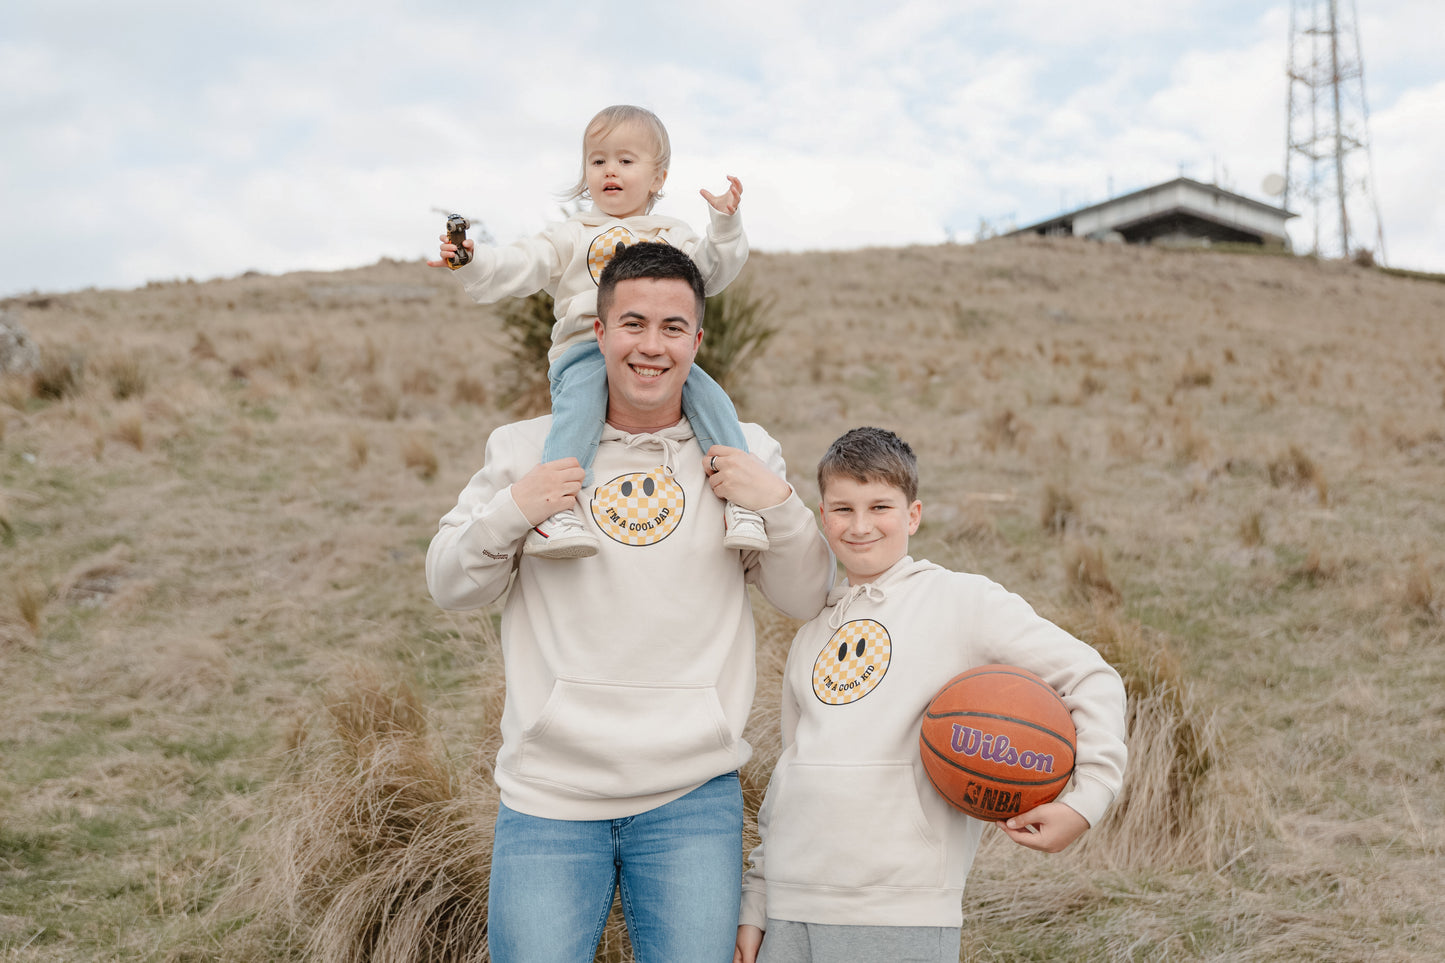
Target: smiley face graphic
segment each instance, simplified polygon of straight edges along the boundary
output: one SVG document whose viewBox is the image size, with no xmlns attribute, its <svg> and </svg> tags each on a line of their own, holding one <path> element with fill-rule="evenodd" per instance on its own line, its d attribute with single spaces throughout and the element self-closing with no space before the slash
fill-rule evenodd
<svg viewBox="0 0 1445 963">
<path fill-rule="evenodd" d="M 588 249 L 588 270 L 595 284 L 599 282 L 601 273 L 616 252 L 618 245 L 629 246 L 638 243 L 668 243 L 662 238 L 639 238 L 624 226 L 616 225 L 594 238 Z"/>
<path fill-rule="evenodd" d="M 676 529 L 684 513 L 685 499 L 682 487 L 663 465 L 649 471 L 621 475 L 598 487 L 591 502 L 591 511 L 600 530 L 615 541 L 632 546 L 652 545 L 664 539 Z"/>
<path fill-rule="evenodd" d="M 885 627 L 876 621 L 863 619 L 850 621 L 837 630 L 823 647 L 814 663 L 812 681 L 814 694 L 822 702 L 829 705 L 845 705 L 861 699 L 876 688 L 886 673 L 891 659 L 891 639 Z"/>
</svg>

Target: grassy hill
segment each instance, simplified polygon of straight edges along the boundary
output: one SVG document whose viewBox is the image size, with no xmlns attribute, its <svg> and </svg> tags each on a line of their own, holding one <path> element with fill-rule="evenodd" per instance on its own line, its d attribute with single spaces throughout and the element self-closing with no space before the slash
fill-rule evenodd
<svg viewBox="0 0 1445 963">
<path fill-rule="evenodd" d="M 744 275 L 782 329 L 735 394 L 741 413 L 781 439 L 796 489 L 814 504 L 813 466 L 831 438 L 858 424 L 889 426 L 915 445 L 923 467 L 924 522 L 912 554 L 994 577 L 1120 662 L 1138 699 L 1133 798 L 1073 852 L 1044 858 L 991 838 L 970 878 L 962 959 L 1438 960 L 1445 957 L 1438 909 L 1445 789 L 1445 284 L 1348 265 L 1272 256 L 1005 238 L 976 245 L 752 257 Z M 305 957 L 306 940 L 380 933 L 328 885 L 355 880 L 369 842 L 337 838 L 338 827 L 394 828 L 401 785 L 453 854 L 485 856 L 492 728 L 500 704 L 494 613 L 442 614 L 427 598 L 421 562 L 437 521 L 478 466 L 487 432 L 515 416 L 498 408 L 496 366 L 507 360 L 495 311 L 471 304 L 449 273 L 389 260 L 365 269 L 20 297 L 0 304 L 44 349 L 42 377 L 0 382 L 0 960 L 263 960 Z M 766 779 L 778 669 L 792 626 L 760 602 L 761 673 L 750 792 Z M 458 899 L 477 888 L 460 870 L 448 877 Z M 604 953 L 625 954 L 614 931 Z"/>
</svg>

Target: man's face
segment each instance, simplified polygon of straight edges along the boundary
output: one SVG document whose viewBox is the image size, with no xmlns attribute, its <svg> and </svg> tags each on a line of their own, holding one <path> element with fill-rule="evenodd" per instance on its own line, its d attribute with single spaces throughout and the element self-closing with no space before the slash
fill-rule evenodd
<svg viewBox="0 0 1445 963">
<path fill-rule="evenodd" d="M 614 287 L 606 322 L 598 318 L 594 326 L 606 365 L 609 401 L 607 422 L 626 431 L 653 431 L 673 424 L 681 418 L 681 393 L 702 337 L 693 289 L 687 282 L 679 279 L 638 278 L 621 281 Z"/>
</svg>

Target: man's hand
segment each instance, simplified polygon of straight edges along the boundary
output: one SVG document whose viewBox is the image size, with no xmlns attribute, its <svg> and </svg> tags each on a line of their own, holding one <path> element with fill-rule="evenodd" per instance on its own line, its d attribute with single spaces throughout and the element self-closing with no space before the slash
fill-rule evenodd
<svg viewBox="0 0 1445 963">
<path fill-rule="evenodd" d="M 754 925 L 744 924 L 738 927 L 734 959 L 734 963 L 755 963 L 756 958 L 764 935 L 764 931 Z"/>
<path fill-rule="evenodd" d="M 792 492 L 791 486 L 771 471 L 757 456 L 742 450 L 714 444 L 704 456 L 704 469 L 708 476 L 708 481 L 717 497 L 740 507 L 755 511 L 776 506 L 787 500 Z"/>
<path fill-rule="evenodd" d="M 441 243 L 439 248 L 441 259 L 436 261 L 428 260 L 426 264 L 432 267 L 442 267 L 449 266 L 449 260 L 456 254 L 457 246 L 450 243 L 447 234 L 441 234 L 440 239 Z M 466 239 L 462 245 L 468 252 L 474 252 L 475 245 L 471 239 Z"/>
<path fill-rule="evenodd" d="M 715 195 L 703 188 L 699 192 L 712 207 L 722 213 L 730 215 L 735 213 L 739 207 L 742 190 L 742 186 L 738 178 L 728 175 L 728 180 L 731 186 L 721 195 Z"/>
<path fill-rule="evenodd" d="M 1074 809 L 1064 803 L 1050 802 L 1006 820 L 997 821 L 997 825 L 1015 842 L 1027 848 L 1049 853 L 1059 853 L 1091 827 L 1088 821 Z M 1029 827 L 1034 827 L 1038 832 L 1031 831 Z"/>
<path fill-rule="evenodd" d="M 576 458 L 570 457 L 537 465 L 511 486 L 512 498 L 531 526 L 536 526 L 559 511 L 574 508 L 585 477 L 585 472 Z"/>
</svg>

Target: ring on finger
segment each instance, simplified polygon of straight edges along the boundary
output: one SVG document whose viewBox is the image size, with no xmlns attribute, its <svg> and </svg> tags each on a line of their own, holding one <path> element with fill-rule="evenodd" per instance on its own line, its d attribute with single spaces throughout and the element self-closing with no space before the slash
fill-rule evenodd
<svg viewBox="0 0 1445 963">
<path fill-rule="evenodd" d="M 718 469 L 716 463 L 717 455 L 711 456 L 710 465 L 712 473 L 717 473 Z"/>
</svg>

